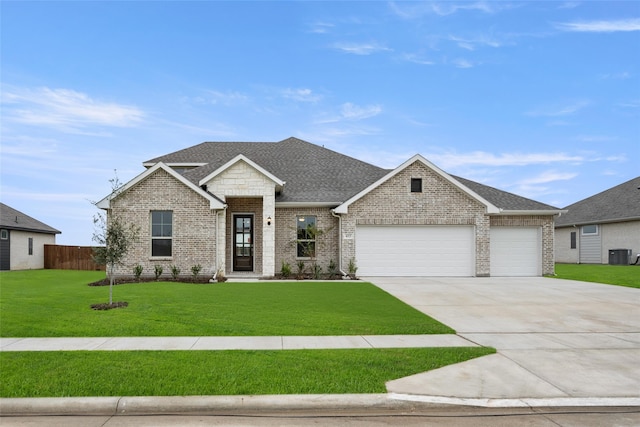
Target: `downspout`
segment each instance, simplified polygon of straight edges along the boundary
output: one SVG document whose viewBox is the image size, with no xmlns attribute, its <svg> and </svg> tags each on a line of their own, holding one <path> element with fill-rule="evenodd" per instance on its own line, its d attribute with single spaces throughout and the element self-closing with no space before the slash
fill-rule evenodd
<svg viewBox="0 0 640 427">
<path fill-rule="evenodd" d="M 334 209 L 331 209 L 330 211 L 333 217 L 338 218 L 338 223 L 339 233 L 338 244 L 339 258 L 338 269 L 342 277 L 349 276 L 343 271 L 342 264 L 343 264 L 342 260 L 343 256 L 342 245 L 342 216 L 338 214 L 335 213 Z"/>
<path fill-rule="evenodd" d="M 219 237 L 220 223 L 220 213 L 222 213 L 226 216 L 227 205 L 225 204 L 223 209 L 218 211 L 216 215 L 216 268 L 213 276 L 213 280 L 216 281 L 217 279 L 217 274 L 220 269 L 219 254 L 219 247 L 220 241 Z"/>
</svg>

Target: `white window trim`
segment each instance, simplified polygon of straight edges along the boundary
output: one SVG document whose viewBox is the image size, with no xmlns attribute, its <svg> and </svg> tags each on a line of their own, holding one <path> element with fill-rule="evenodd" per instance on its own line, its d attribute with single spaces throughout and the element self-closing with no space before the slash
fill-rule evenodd
<svg viewBox="0 0 640 427">
<path fill-rule="evenodd" d="M 174 223 L 174 211 L 165 209 L 166 210 L 159 209 L 157 210 L 151 210 L 149 213 L 150 223 L 149 221 L 150 228 L 149 233 L 150 231 L 149 250 L 150 255 L 149 259 L 158 261 L 165 260 L 173 260 L 174 248 L 173 242 L 174 236 L 173 237 Z M 162 236 L 153 237 L 153 212 L 171 212 L 171 222 L 172 232 L 170 237 Z M 171 256 L 153 256 L 153 240 L 171 240 Z"/>
<path fill-rule="evenodd" d="M 298 223 L 300 218 L 304 218 L 311 217 L 315 218 L 315 226 L 317 229 L 318 219 L 317 215 L 296 215 L 296 259 L 299 260 L 309 260 L 314 257 L 304 257 L 298 256 L 298 244 L 305 242 L 313 242 L 315 249 L 315 255 L 317 259 L 317 239 L 298 239 Z"/>
<path fill-rule="evenodd" d="M 581 235 L 586 236 L 594 236 L 599 234 L 599 228 L 598 224 L 591 224 L 587 226 L 594 226 L 595 228 L 595 232 L 585 232 L 585 227 L 588 227 L 586 226 L 582 226 L 581 229 Z"/>
</svg>

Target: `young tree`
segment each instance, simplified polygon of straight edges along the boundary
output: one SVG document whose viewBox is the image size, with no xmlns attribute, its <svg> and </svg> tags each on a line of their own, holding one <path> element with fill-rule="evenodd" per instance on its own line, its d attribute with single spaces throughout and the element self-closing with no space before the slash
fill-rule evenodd
<svg viewBox="0 0 640 427">
<path fill-rule="evenodd" d="M 135 225 L 125 223 L 121 216 L 112 209 L 106 214 L 100 212 L 93 217 L 95 229 L 92 240 L 99 245 L 94 250 L 94 260 L 98 263 L 106 266 L 109 279 L 109 305 L 113 305 L 113 286 L 115 278 L 115 268 L 122 263 L 130 248 L 138 239 L 139 230 Z M 122 185 L 117 176 L 110 180 L 112 191 L 110 195 L 111 200 L 115 199 L 121 191 Z"/>
</svg>

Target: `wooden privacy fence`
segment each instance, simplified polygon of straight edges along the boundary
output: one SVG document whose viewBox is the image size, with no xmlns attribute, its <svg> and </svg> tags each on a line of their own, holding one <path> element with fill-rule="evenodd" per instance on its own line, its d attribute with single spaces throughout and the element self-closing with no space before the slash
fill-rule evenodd
<svg viewBox="0 0 640 427">
<path fill-rule="evenodd" d="M 68 246 L 58 245 L 54 245 L 44 244 L 44 269 L 87 270 L 105 270 L 105 266 L 95 263 L 93 259 L 93 247 Z"/>
</svg>

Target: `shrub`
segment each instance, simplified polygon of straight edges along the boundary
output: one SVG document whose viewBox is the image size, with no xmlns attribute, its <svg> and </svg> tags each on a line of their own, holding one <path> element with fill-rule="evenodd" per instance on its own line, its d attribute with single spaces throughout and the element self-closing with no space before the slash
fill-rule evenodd
<svg viewBox="0 0 640 427">
<path fill-rule="evenodd" d="M 142 265 L 138 264 L 134 267 L 133 271 L 136 281 L 139 281 L 144 268 L 143 267 Z"/>
<path fill-rule="evenodd" d="M 322 274 L 322 268 L 321 266 L 317 264 L 313 264 L 312 269 L 312 273 L 313 279 L 320 279 Z"/>
<path fill-rule="evenodd" d="M 330 260 L 327 272 L 330 279 L 336 278 L 334 277 L 338 275 L 338 269 L 336 264 L 334 260 Z"/>
<path fill-rule="evenodd" d="M 193 278 L 195 281 L 198 277 L 202 268 L 203 267 L 199 264 L 198 264 L 191 267 L 191 271 L 193 276 Z"/>
<path fill-rule="evenodd" d="M 290 264 L 284 261 L 282 261 L 281 272 L 282 277 L 287 278 L 291 275 L 292 272 Z"/>
<path fill-rule="evenodd" d="M 297 262 L 297 269 L 298 267 L 297 277 L 298 279 L 302 279 L 304 276 L 305 265 L 304 261 L 301 260 Z"/>
<path fill-rule="evenodd" d="M 175 265 L 172 265 L 171 268 L 171 273 L 172 277 L 174 280 L 178 279 L 179 275 L 181 270 Z"/>
<path fill-rule="evenodd" d="M 163 272 L 163 267 L 160 265 L 155 265 L 154 268 L 154 272 L 156 281 L 158 281 Z"/>
<path fill-rule="evenodd" d="M 348 272 L 349 276 L 353 279 L 356 279 L 356 274 L 358 267 L 357 267 L 354 259 L 352 258 L 351 258 L 348 265 Z"/>
</svg>

